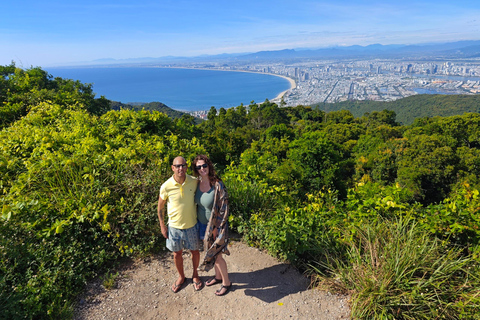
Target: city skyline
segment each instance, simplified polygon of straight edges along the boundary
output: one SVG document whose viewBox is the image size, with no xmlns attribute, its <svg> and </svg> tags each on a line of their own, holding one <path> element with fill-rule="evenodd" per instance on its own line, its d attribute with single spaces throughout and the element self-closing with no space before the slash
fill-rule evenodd
<svg viewBox="0 0 480 320">
<path fill-rule="evenodd" d="M 269 101 L 282 105 L 291 106 L 341 102 L 349 100 L 362 101 L 392 101 L 421 93 L 440 94 L 452 94 L 471 95 L 480 93 L 480 60 L 455 60 L 455 62 L 438 60 L 430 61 L 424 59 L 416 60 L 383 59 L 317 60 L 300 61 L 290 64 L 261 62 L 257 63 L 247 64 L 241 62 L 228 64 L 220 63 L 211 65 L 210 69 L 214 70 L 235 71 L 246 71 L 272 74 L 290 78 L 292 87 Z M 192 115 L 205 119 L 209 109 L 191 112 Z M 190 68 L 204 68 L 203 63 L 183 65 Z"/>
<path fill-rule="evenodd" d="M 3 14 L 0 24 L 0 64 L 4 65 L 14 61 L 20 67 L 65 65 L 106 58 L 119 59 L 174 56 L 192 57 L 202 55 L 228 54 L 288 49 L 323 48 L 335 46 L 382 44 L 418 44 L 480 39 L 480 4 L 469 1 L 404 1 L 400 3 L 388 1 L 343 1 L 341 5 L 328 1 L 269 1 L 256 2 L 248 0 L 237 3 L 185 1 L 138 1 L 134 3 L 123 1 L 87 1 L 77 2 L 20 0 L 3 2 L 0 7 Z"/>
</svg>

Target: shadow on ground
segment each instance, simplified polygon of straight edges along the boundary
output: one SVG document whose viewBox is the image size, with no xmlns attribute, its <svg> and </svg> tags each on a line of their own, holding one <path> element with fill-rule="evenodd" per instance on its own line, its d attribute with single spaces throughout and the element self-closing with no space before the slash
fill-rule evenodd
<svg viewBox="0 0 480 320">
<path fill-rule="evenodd" d="M 245 295 L 254 297 L 269 303 L 275 302 L 286 296 L 307 290 L 310 282 L 304 277 L 299 276 L 297 271 L 289 265 L 284 264 L 280 264 L 260 270 L 243 273 L 230 273 L 230 278 L 233 283 L 232 290 L 244 290 Z"/>
</svg>

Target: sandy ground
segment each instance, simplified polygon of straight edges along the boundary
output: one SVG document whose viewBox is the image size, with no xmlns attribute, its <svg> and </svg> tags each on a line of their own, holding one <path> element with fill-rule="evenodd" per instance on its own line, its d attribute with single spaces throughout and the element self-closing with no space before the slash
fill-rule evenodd
<svg viewBox="0 0 480 320">
<path fill-rule="evenodd" d="M 296 88 L 296 84 L 295 80 L 289 77 L 285 77 L 287 76 L 272 74 L 286 79 L 290 82 L 290 88 L 278 94 L 275 98 L 271 100 L 272 102 L 279 103 L 286 92 L 288 92 L 288 91 Z"/>
<path fill-rule="evenodd" d="M 99 319 L 234 319 L 349 319 L 350 312 L 347 296 L 336 295 L 316 289 L 309 289 L 310 280 L 291 266 L 280 262 L 260 250 L 250 247 L 239 241 L 233 241 L 230 246 L 231 255 L 225 257 L 233 285 L 231 291 L 224 296 L 218 297 L 213 293 L 220 288 L 220 284 L 209 287 L 205 287 L 200 291 L 195 291 L 191 280 L 192 270 L 190 254 L 184 253 L 187 284 L 177 293 L 173 293 L 170 288 L 177 276 L 171 253 L 165 253 L 122 265 L 119 269 L 120 276 L 114 289 L 106 290 L 99 278 L 86 286 L 87 288 L 78 301 L 74 316 L 74 320 Z M 214 275 L 214 270 L 200 274 L 201 279 L 205 281 Z"/>
</svg>

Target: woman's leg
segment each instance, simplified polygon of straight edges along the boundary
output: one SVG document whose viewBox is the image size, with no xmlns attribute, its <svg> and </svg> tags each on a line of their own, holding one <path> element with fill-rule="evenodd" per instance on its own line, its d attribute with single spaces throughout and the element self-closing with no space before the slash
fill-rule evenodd
<svg viewBox="0 0 480 320">
<path fill-rule="evenodd" d="M 209 279 L 206 283 L 207 286 L 210 286 L 220 282 L 222 282 L 222 278 L 221 274 L 217 265 L 217 263 L 216 262 L 214 266 L 215 274 L 214 278 Z"/>
<path fill-rule="evenodd" d="M 228 286 L 231 284 L 228 273 L 226 262 L 224 259 L 222 254 L 220 253 L 217 257 L 215 264 L 216 275 L 217 273 L 217 268 L 220 276 L 219 275 L 218 279 L 222 278 L 222 283 L 224 286 Z"/>
<path fill-rule="evenodd" d="M 228 292 L 229 291 L 232 284 L 229 278 L 227 267 L 225 260 L 223 258 L 222 254 L 221 254 L 217 257 L 216 262 L 216 267 L 218 264 L 218 269 L 222 277 L 222 287 L 214 293 L 218 296 L 222 296 Z"/>
<path fill-rule="evenodd" d="M 215 278 L 221 280 L 223 279 L 219 268 L 217 264 L 218 258 L 217 259 L 214 266 L 215 274 Z"/>
</svg>

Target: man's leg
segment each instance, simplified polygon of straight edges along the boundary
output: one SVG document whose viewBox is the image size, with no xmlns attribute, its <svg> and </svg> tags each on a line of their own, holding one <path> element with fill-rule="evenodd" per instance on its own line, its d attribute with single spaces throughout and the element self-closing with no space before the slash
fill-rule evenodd
<svg viewBox="0 0 480 320">
<path fill-rule="evenodd" d="M 193 269 L 193 277 L 198 277 L 198 270 L 197 270 L 199 265 L 200 259 L 200 255 L 199 250 L 191 250 L 192 257 Z"/>
<path fill-rule="evenodd" d="M 193 272 L 192 279 L 197 289 L 200 289 L 202 286 L 201 280 L 199 277 L 198 272 L 198 268 L 200 260 L 200 255 L 199 250 L 191 250 L 192 260 L 193 268 Z"/>
<path fill-rule="evenodd" d="M 172 287 L 172 291 L 176 292 L 178 291 L 185 280 L 185 278 L 183 262 L 182 250 L 173 253 L 175 266 L 179 275 L 179 277 L 176 281 Z"/>
</svg>

